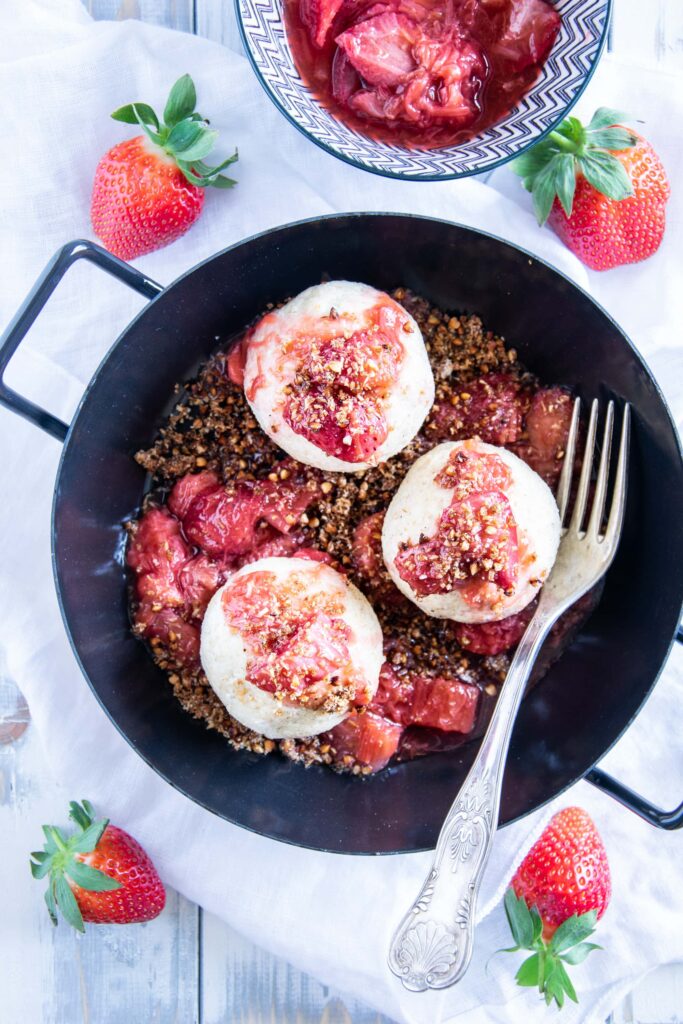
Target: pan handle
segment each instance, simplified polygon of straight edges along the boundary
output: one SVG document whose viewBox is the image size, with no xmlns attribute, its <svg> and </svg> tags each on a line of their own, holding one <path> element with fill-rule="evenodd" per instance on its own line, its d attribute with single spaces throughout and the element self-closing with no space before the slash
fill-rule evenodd
<svg viewBox="0 0 683 1024">
<path fill-rule="evenodd" d="M 65 440 L 69 427 L 54 416 L 9 388 L 4 382 L 5 371 L 16 350 L 66 272 L 77 260 L 86 259 L 148 298 L 154 298 L 163 290 L 162 286 L 96 244 L 87 240 L 79 239 L 66 244 L 54 256 L 47 265 L 24 302 L 0 339 L 0 404 L 30 421 L 61 442 Z"/>
<path fill-rule="evenodd" d="M 586 780 L 610 796 L 648 822 L 659 828 L 669 830 L 675 830 L 683 827 L 683 803 L 671 811 L 666 811 L 650 803 L 644 798 L 597 767 L 591 770 L 586 776 Z M 683 644 L 683 626 L 679 626 L 675 638 L 678 642 Z"/>
</svg>

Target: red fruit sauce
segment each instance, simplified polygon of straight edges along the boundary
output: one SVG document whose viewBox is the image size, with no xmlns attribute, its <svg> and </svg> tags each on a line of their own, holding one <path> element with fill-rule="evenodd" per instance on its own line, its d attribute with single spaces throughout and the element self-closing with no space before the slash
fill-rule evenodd
<svg viewBox="0 0 683 1024">
<path fill-rule="evenodd" d="M 388 390 L 397 379 L 404 352 L 402 344 L 396 337 L 395 316 L 389 330 L 382 329 L 383 316 L 374 329 L 357 331 L 348 338 L 343 336 L 312 342 L 291 386 L 292 392 L 284 408 L 284 418 L 294 431 L 313 443 L 327 454 L 354 463 L 368 460 L 387 438 L 388 430 L 383 404 Z"/>
<path fill-rule="evenodd" d="M 342 617 L 343 605 L 339 597 L 306 592 L 308 574 L 294 574 L 283 580 L 270 571 L 257 571 L 233 581 L 224 591 L 221 600 L 226 619 L 241 634 L 247 653 L 247 680 L 257 687 L 313 709 L 323 706 L 330 695 L 343 693 L 358 704 L 368 703 L 367 683 L 354 669 L 350 659 L 349 645 L 353 638 L 352 631 Z"/>
<path fill-rule="evenodd" d="M 434 536 L 400 550 L 395 559 L 395 566 L 400 575 L 418 595 L 446 594 L 458 588 L 466 599 L 491 583 L 507 594 L 516 584 L 520 556 L 516 523 L 509 501 L 503 491 L 511 482 L 511 476 L 503 461 L 496 455 L 482 454 L 462 448 L 452 453 L 445 467 L 435 478 L 436 483 L 453 491 L 451 503 L 442 513 Z"/>
<path fill-rule="evenodd" d="M 299 74 L 323 106 L 351 128 L 380 141 L 422 150 L 460 144 L 505 117 L 534 83 L 550 52 L 560 27 L 560 16 L 550 0 L 284 0 L 284 17 L 290 46 Z"/>
</svg>

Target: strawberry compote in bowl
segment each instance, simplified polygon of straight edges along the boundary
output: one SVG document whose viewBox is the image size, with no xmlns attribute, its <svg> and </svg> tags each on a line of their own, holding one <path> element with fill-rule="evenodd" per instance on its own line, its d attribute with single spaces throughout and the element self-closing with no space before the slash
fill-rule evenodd
<svg viewBox="0 0 683 1024">
<path fill-rule="evenodd" d="M 347 162 L 382 175 L 417 180 L 454 178 L 488 170 L 509 160 L 534 143 L 562 119 L 581 94 L 596 65 L 606 36 L 611 0 L 235 0 L 245 48 L 260 81 L 280 110 L 312 141 Z"/>
</svg>

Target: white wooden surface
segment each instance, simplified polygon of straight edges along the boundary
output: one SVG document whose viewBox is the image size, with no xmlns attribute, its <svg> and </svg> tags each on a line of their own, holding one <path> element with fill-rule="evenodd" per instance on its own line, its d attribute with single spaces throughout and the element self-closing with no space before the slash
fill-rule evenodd
<svg viewBox="0 0 683 1024">
<path fill-rule="evenodd" d="M 30 878 L 27 853 L 41 843 L 40 824 L 57 820 L 71 798 L 50 775 L 24 701 L 4 671 L 0 649 L 0 865 L 2 869 L 2 910 L 0 914 L 0 1024 L 239 1024 L 391 1024 L 387 1020 L 245 942 L 225 924 L 172 892 L 164 912 L 156 921 L 140 926 L 92 928 L 84 937 L 49 924 L 39 889 Z M 616 0 L 609 47 L 617 54 L 683 71 L 683 0 Z M 96 18 L 136 18 L 203 35 L 230 45 L 237 39 L 232 0 L 85 0 L 86 6 Z M 611 1016 L 612 1024 L 683 1024 L 683 965 L 659 969 L 647 978 Z"/>
</svg>

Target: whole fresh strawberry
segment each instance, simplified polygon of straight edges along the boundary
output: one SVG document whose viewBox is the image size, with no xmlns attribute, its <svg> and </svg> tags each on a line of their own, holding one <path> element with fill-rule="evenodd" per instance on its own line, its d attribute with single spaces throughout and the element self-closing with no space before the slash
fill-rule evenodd
<svg viewBox="0 0 683 1024">
<path fill-rule="evenodd" d="M 650 144 L 634 131 L 616 123 L 625 116 L 608 108 L 600 108 L 586 127 L 576 117 L 570 117 L 538 144 L 513 162 L 512 167 L 522 177 L 524 186 L 531 193 L 539 224 L 548 223 L 572 252 L 590 269 L 603 270 L 644 260 L 655 253 L 660 246 L 665 228 L 665 210 L 670 188 L 664 167 Z"/>
<path fill-rule="evenodd" d="M 567 971 L 567 966 L 581 963 L 590 952 L 601 947 L 586 941 L 594 932 L 596 923 L 606 910 L 611 896 L 610 870 L 604 845 L 590 816 L 582 808 L 570 807 L 556 813 L 516 871 L 505 897 L 505 909 L 516 945 L 507 951 L 529 950 L 533 954 L 523 962 L 516 976 L 519 985 L 537 987 L 549 1005 L 553 1000 L 561 1007 L 566 996 L 577 1002 L 576 993 Z"/>
<path fill-rule="evenodd" d="M 79 931 L 84 931 L 84 922 L 127 924 L 151 920 L 160 914 L 165 904 L 165 889 L 150 858 L 136 840 L 123 830 L 104 820 L 95 821 L 93 807 L 84 799 L 80 804 L 71 801 L 69 815 L 77 826 L 77 832 L 67 837 L 55 826 L 43 826 L 46 842 L 44 850 L 31 853 L 31 871 L 35 879 L 48 878 L 45 899 L 52 923 L 56 925 L 58 909 L 67 921 Z"/>
<path fill-rule="evenodd" d="M 105 154 L 96 168 L 91 204 L 91 221 L 96 235 L 111 252 L 123 259 L 131 259 L 167 245 L 185 233 L 200 215 L 204 202 L 205 187 L 230 188 L 237 182 L 219 173 L 238 158 L 236 152 L 217 166 L 211 167 L 204 162 L 219 134 L 195 111 L 196 93 L 192 79 L 186 73 L 172 87 L 161 122 L 149 104 L 133 103 L 119 108 L 111 115 L 115 120 L 140 126 L 144 133 L 116 145 Z"/>
</svg>

